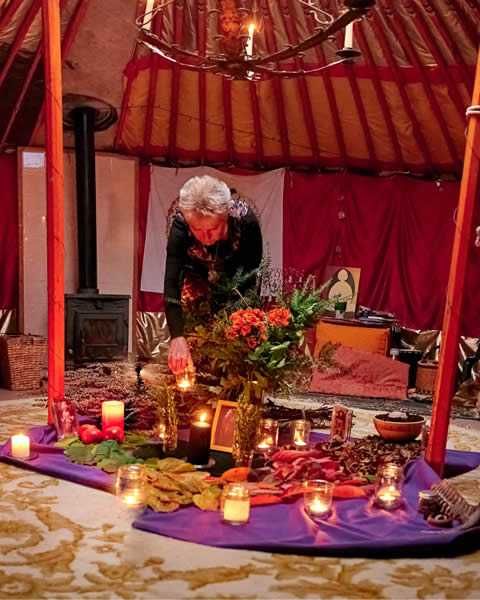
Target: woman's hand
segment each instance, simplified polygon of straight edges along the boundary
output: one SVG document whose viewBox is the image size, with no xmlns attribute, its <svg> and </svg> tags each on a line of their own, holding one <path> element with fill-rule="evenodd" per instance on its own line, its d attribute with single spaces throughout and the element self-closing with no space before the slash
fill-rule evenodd
<svg viewBox="0 0 480 600">
<path fill-rule="evenodd" d="M 169 342 L 168 365 L 174 374 L 187 370 L 193 370 L 193 362 L 190 353 L 189 347 L 185 337 L 176 337 Z"/>
</svg>

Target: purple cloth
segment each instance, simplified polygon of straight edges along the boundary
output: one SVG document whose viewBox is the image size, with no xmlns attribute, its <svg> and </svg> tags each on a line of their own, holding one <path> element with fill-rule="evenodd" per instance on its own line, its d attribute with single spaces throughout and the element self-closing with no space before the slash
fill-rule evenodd
<svg viewBox="0 0 480 600">
<path fill-rule="evenodd" d="M 438 555 L 463 553 L 480 546 L 480 526 L 467 530 L 434 528 L 427 523 L 417 509 L 419 491 L 430 487 L 439 478 L 424 460 L 416 460 L 407 465 L 404 492 L 405 506 L 389 513 L 372 506 L 372 499 L 335 500 L 331 516 L 321 525 L 314 524 L 303 512 L 303 500 L 299 499 L 295 503 L 252 507 L 248 525 L 235 527 L 221 523 L 219 513 L 201 510 L 193 506 L 171 513 L 157 513 L 149 509 L 132 525 L 137 528 L 181 540 L 219 547 L 298 552 L 329 555 L 382 556 Z M 27 462 L 10 456 L 11 446 L 10 441 L 0 448 L 0 461 L 105 491 L 113 492 L 115 477 L 93 467 L 70 463 L 63 454 L 63 449 L 55 447 L 56 434 L 53 426 L 33 427 L 29 432 L 32 453 L 38 453 L 37 457 Z M 446 450 L 446 468 L 451 472 L 460 473 L 480 466 L 480 453 Z M 321 436 L 312 433 L 312 442 L 318 441 Z"/>
<path fill-rule="evenodd" d="M 201 510 L 195 507 L 183 508 L 175 513 L 156 513 L 150 508 L 132 524 L 137 528 L 181 540 L 219 547 L 231 548 L 347 556 L 392 556 L 437 555 L 464 553 L 480 545 L 480 526 L 464 531 L 456 527 L 449 529 L 436 528 L 427 523 L 417 509 L 419 491 L 430 487 L 439 478 L 424 460 L 416 460 L 407 465 L 404 491 L 405 505 L 391 513 L 374 507 L 371 499 L 334 500 L 332 515 L 320 525 L 314 524 L 304 512 L 302 498 L 292 504 L 279 504 L 251 508 L 249 524 L 237 528 L 221 522 L 219 513 Z"/>
</svg>

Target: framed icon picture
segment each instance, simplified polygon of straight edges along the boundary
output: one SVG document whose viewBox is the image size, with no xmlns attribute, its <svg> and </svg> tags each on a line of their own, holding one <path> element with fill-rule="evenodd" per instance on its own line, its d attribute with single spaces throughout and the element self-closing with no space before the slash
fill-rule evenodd
<svg viewBox="0 0 480 600">
<path fill-rule="evenodd" d="M 326 293 L 329 300 L 334 300 L 338 302 L 345 302 L 346 305 L 344 311 L 347 316 L 355 316 L 358 296 L 361 269 L 352 267 L 334 266 L 331 265 L 326 267 L 324 275 L 324 281 L 331 281 Z"/>
<path fill-rule="evenodd" d="M 219 400 L 217 404 L 212 426 L 211 440 L 210 449 L 226 452 L 232 452 L 237 406 L 236 402 L 223 400 Z"/>
</svg>

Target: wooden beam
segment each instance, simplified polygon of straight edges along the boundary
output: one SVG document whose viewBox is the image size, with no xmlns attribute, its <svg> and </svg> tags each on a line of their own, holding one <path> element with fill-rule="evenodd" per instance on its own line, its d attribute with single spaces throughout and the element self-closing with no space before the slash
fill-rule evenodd
<svg viewBox="0 0 480 600">
<path fill-rule="evenodd" d="M 52 403 L 55 399 L 64 397 L 64 356 L 65 352 L 64 335 L 64 213 L 63 190 L 63 148 L 62 103 L 61 50 L 59 0 L 42 0 L 45 83 L 46 158 L 47 218 L 47 270 L 48 292 L 48 422 L 53 423 Z"/>
<path fill-rule="evenodd" d="M 438 374 L 433 404 L 431 428 L 427 450 L 426 459 L 435 471 L 442 477 L 444 466 L 445 454 L 452 401 L 456 376 L 460 319 L 467 263 L 471 239 L 473 212 L 476 198 L 480 192 L 480 159 L 477 151 L 480 146 L 480 114 L 470 115 L 468 130 L 455 233 L 449 277 L 440 351 Z M 480 105 L 480 53 L 479 51 L 472 103 L 472 107 Z"/>
</svg>

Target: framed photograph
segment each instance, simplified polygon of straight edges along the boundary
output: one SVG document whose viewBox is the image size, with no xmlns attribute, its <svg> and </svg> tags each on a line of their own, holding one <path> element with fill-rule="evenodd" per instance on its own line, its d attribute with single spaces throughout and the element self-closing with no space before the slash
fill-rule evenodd
<svg viewBox="0 0 480 600">
<path fill-rule="evenodd" d="M 356 307 L 358 295 L 361 268 L 334 266 L 331 265 L 326 267 L 324 275 L 324 281 L 330 280 L 330 285 L 326 293 L 328 299 L 337 301 L 337 304 L 342 304 L 342 306 L 338 306 L 347 316 L 354 317 L 356 312 Z"/>
<path fill-rule="evenodd" d="M 235 402 L 223 400 L 219 400 L 216 407 L 212 428 L 210 449 L 226 452 L 231 452 L 232 450 L 237 407 L 237 403 Z"/>
</svg>

